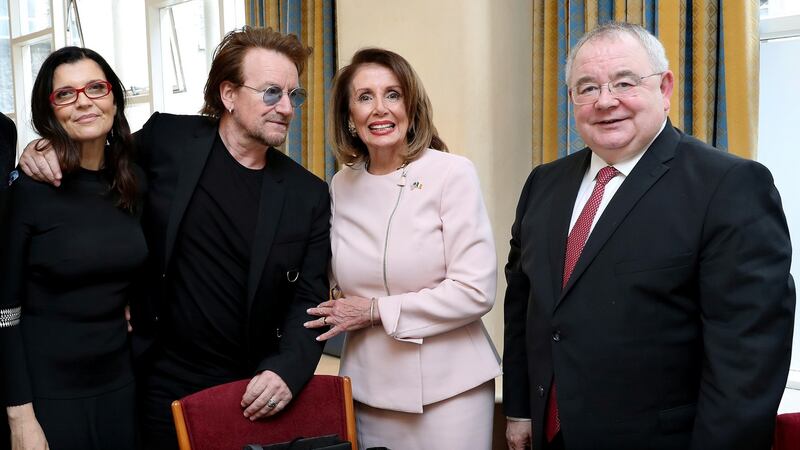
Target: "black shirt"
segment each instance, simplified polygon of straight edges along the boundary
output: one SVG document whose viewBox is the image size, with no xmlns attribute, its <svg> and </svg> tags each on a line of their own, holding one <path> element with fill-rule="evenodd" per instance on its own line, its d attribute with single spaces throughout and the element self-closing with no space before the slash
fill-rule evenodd
<svg viewBox="0 0 800 450">
<path fill-rule="evenodd" d="M 163 328 L 165 332 L 164 347 L 167 358 L 157 364 L 165 364 L 183 378 L 192 380 L 198 377 L 226 380 L 252 375 L 247 368 L 245 331 L 247 279 L 257 219 L 263 172 L 246 168 L 232 157 L 218 135 L 197 186 L 184 215 L 176 242 L 169 286 L 170 300 Z"/>
<path fill-rule="evenodd" d="M 17 405 L 32 401 L 33 397 L 52 398 L 77 398 L 109 392 L 132 382 L 132 374 L 124 309 L 133 283 L 147 257 L 147 248 L 138 217 L 116 207 L 105 172 L 81 169 L 65 176 L 60 188 L 36 182 L 23 175 L 9 188 L 9 206 L 0 237 L 0 309 L 6 313 L 4 326 L 0 327 L 0 352 L 6 377 L 4 387 L 7 405 Z M 10 315 L 21 306 L 21 319 L 18 325 L 9 321 Z M 143 182 L 143 173 L 136 167 L 137 181 Z"/>
</svg>

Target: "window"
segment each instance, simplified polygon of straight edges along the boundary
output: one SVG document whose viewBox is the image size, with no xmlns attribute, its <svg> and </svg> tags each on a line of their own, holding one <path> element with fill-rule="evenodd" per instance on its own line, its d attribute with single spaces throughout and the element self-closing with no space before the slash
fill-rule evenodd
<svg viewBox="0 0 800 450">
<path fill-rule="evenodd" d="M 800 191 L 800 181 L 796 172 L 800 164 L 800 154 L 788 144 L 795 141 L 794 131 L 800 111 L 800 93 L 795 88 L 800 70 L 800 3 L 793 0 L 761 0 L 760 39 L 759 137 L 757 159 L 769 168 L 775 179 L 775 183 L 781 195 L 794 247 L 798 248 L 800 241 L 800 199 L 795 194 Z M 788 387 L 800 390 L 800 308 L 796 312 L 792 361 Z M 800 285 L 800 262 L 795 251 L 791 271 L 796 284 Z M 800 411 L 800 402 L 791 409 Z"/>
<path fill-rule="evenodd" d="M 37 137 L 30 125 L 30 93 L 41 62 L 55 49 L 68 45 L 91 48 L 101 54 L 115 70 L 126 88 L 126 114 L 132 130 L 138 130 L 155 110 L 166 112 L 194 114 L 202 107 L 202 93 L 211 60 L 211 53 L 226 32 L 245 24 L 244 2 L 240 0 L 0 0 L 0 110 L 16 121 L 19 136 L 18 150 Z"/>
</svg>

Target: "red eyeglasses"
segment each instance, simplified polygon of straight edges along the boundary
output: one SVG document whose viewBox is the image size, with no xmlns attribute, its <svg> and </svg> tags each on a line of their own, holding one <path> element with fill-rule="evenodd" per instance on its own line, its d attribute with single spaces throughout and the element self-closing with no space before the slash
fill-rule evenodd
<svg viewBox="0 0 800 450">
<path fill-rule="evenodd" d="M 101 80 L 91 82 L 80 88 L 67 87 L 56 90 L 50 94 L 49 99 L 52 104 L 58 106 L 62 106 L 71 104 L 77 101 L 78 97 L 81 92 L 85 94 L 88 99 L 98 99 L 106 96 L 112 91 L 112 86 L 110 82 Z"/>
</svg>

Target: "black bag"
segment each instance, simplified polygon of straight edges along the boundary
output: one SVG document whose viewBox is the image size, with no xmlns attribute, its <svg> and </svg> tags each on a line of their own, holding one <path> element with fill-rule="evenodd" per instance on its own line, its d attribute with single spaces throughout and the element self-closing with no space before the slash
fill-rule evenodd
<svg viewBox="0 0 800 450">
<path fill-rule="evenodd" d="M 250 444 L 244 447 L 244 450 L 355 450 L 349 441 L 343 441 L 335 434 L 306 438 L 300 437 L 288 442 L 262 445 Z"/>
</svg>

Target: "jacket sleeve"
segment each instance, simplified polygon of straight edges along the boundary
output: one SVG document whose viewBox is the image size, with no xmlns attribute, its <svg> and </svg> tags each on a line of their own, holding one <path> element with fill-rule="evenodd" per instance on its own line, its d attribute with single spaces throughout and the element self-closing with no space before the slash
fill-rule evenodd
<svg viewBox="0 0 800 450">
<path fill-rule="evenodd" d="M 770 449 L 776 412 L 785 387 L 790 361 L 795 300 L 794 284 L 790 274 L 791 248 L 787 226 L 779 196 L 768 170 L 758 163 L 743 160 L 730 169 L 716 189 L 706 214 L 698 276 L 704 355 L 697 409 L 692 438 L 691 449 Z"/>
<path fill-rule="evenodd" d="M 330 259 L 330 199 L 327 188 L 323 187 L 319 191 L 318 199 L 313 209 L 313 218 L 295 293 L 283 322 L 283 336 L 280 340 L 278 352 L 265 357 L 258 366 L 257 371 L 270 370 L 279 375 L 294 395 L 298 393 L 314 373 L 322 353 L 324 342 L 318 342 L 315 338 L 321 334 L 322 330 L 308 329 L 302 325 L 310 318 L 306 310 L 328 299 L 328 263 Z"/>
<path fill-rule="evenodd" d="M 21 328 L 21 321 L 24 320 L 25 274 L 27 270 L 27 258 L 32 229 L 30 217 L 30 207 L 37 201 L 29 197 L 25 184 L 29 179 L 19 179 L 9 189 L 9 204 L 5 216 L 0 223 L 0 355 L 2 355 L 3 389 L 6 407 L 32 402 L 32 388 L 25 354 L 26 350 Z"/>
<path fill-rule="evenodd" d="M 528 198 L 535 175 L 535 168 L 526 182 L 520 197 L 511 231 L 510 249 L 505 271 L 507 285 L 504 302 L 504 342 L 503 365 L 503 407 L 506 416 L 520 418 L 530 418 L 528 359 L 526 340 L 527 309 L 530 292 L 530 282 L 521 265 L 521 225 L 528 207 Z"/>
<path fill-rule="evenodd" d="M 448 168 L 442 193 L 440 211 L 445 257 L 445 279 L 436 287 L 403 294 L 380 297 L 377 303 L 385 332 L 396 339 L 421 343 L 421 339 L 450 331 L 478 320 L 492 308 L 495 299 L 496 283 L 496 256 L 493 236 L 489 219 L 481 194 L 478 177 L 474 167 L 468 160 L 460 158 Z"/>
</svg>

